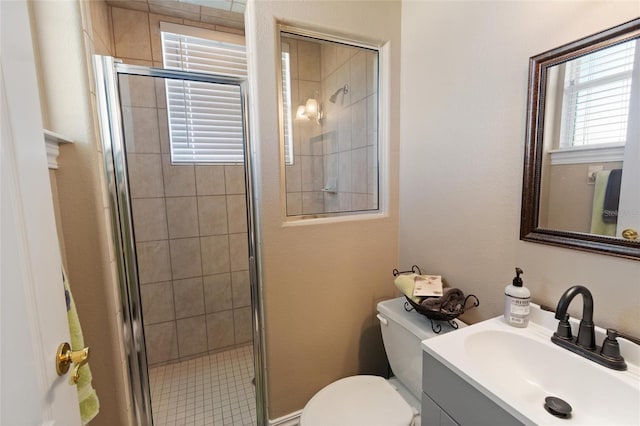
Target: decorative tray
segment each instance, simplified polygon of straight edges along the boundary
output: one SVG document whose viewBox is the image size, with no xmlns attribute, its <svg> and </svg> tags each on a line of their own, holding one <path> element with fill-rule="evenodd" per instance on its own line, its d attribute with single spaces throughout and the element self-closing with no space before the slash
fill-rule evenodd
<svg viewBox="0 0 640 426">
<path fill-rule="evenodd" d="M 406 300 L 405 304 L 405 308 L 408 312 L 414 310 L 418 313 L 425 316 L 431 320 L 432 329 L 435 333 L 439 333 L 442 328 L 440 324 L 434 324 L 434 321 L 446 321 L 452 328 L 457 329 L 459 325 L 453 320 L 468 310 L 479 306 L 479 299 L 474 294 L 469 294 L 464 298 L 464 302 L 459 304 L 459 308 L 453 311 L 447 310 L 440 307 L 436 309 L 435 306 L 430 307 L 419 304 L 415 302 L 405 295 Z M 420 268 L 416 265 L 413 265 L 410 271 L 399 271 L 395 268 L 393 271 L 394 278 L 401 274 L 414 273 L 418 275 L 422 275 Z M 468 299 L 472 299 L 472 304 L 467 306 Z"/>
</svg>

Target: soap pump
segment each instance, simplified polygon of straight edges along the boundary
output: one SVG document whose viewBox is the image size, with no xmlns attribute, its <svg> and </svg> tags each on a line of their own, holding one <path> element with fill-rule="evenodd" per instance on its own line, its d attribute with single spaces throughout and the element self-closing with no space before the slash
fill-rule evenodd
<svg viewBox="0 0 640 426">
<path fill-rule="evenodd" d="M 506 286 L 505 291 L 505 300 L 504 319 L 511 325 L 517 327 L 527 327 L 529 320 L 530 306 L 529 308 L 530 298 L 530 291 L 523 285 L 523 281 L 520 275 L 523 274 L 523 270 L 516 266 L 516 276 L 510 285 Z"/>
</svg>

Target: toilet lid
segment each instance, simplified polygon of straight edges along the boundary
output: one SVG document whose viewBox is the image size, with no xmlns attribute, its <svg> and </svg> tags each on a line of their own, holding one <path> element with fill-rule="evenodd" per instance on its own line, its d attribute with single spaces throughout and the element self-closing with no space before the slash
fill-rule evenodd
<svg viewBox="0 0 640 426">
<path fill-rule="evenodd" d="M 321 390 L 308 402 L 302 413 L 300 424 L 304 426 L 365 426 L 409 426 L 414 416 L 413 409 L 384 378 L 376 376 L 359 375 L 345 378 L 332 383 Z"/>
</svg>

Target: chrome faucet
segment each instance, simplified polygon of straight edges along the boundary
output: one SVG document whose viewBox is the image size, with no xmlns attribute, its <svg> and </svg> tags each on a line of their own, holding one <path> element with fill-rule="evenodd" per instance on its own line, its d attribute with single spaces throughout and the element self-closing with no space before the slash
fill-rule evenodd
<svg viewBox="0 0 640 426">
<path fill-rule="evenodd" d="M 607 329 L 607 336 L 601 348 L 595 344 L 595 332 L 593 320 L 593 298 L 591 292 L 584 286 L 576 285 L 566 290 L 562 295 L 557 305 L 555 318 L 560 320 L 557 330 L 551 338 L 552 342 L 584 357 L 607 367 L 618 370 L 626 370 L 626 363 L 620 353 L 617 339 L 617 332 L 611 329 Z M 574 342 L 567 312 L 570 303 L 578 294 L 582 295 L 583 303 L 583 310 L 577 337 Z"/>
</svg>

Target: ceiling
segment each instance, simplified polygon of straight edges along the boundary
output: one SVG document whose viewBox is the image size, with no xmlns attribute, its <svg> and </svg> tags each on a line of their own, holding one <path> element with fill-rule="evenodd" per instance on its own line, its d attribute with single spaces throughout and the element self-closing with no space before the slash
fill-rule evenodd
<svg viewBox="0 0 640 426">
<path fill-rule="evenodd" d="M 144 11 L 159 14 L 178 17 L 195 21 L 238 28 L 244 28 L 244 12 L 246 4 L 246 0 L 106 0 L 106 3 L 110 6 Z"/>
</svg>

